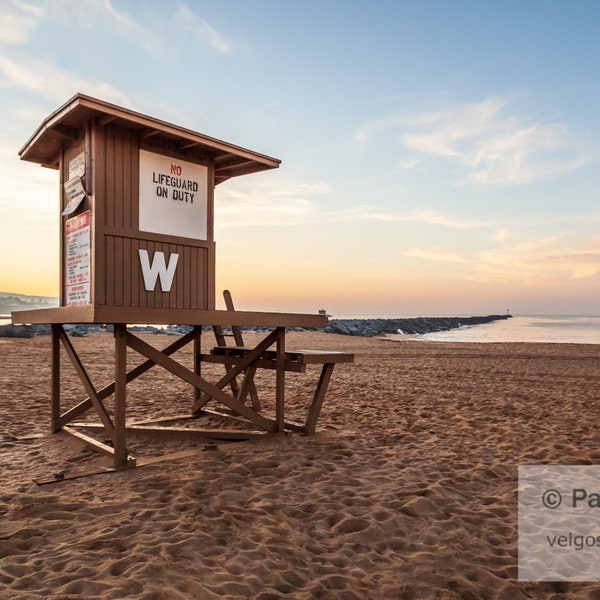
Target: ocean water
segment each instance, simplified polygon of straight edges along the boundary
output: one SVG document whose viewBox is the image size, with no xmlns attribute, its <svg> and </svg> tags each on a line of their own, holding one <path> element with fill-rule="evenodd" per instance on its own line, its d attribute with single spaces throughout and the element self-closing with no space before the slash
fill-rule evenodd
<svg viewBox="0 0 600 600">
<path fill-rule="evenodd" d="M 467 326 L 444 332 L 431 333 L 412 337 L 428 340 L 458 342 L 527 342 L 600 344 L 600 316 L 516 316 L 510 319 L 492 322 L 488 324 L 473 326 Z M 396 336 L 400 339 L 407 336 Z"/>
</svg>

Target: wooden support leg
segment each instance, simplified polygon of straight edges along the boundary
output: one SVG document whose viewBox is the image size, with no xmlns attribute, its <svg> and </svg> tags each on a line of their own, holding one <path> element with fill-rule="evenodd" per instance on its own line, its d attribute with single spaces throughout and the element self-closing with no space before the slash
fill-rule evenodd
<svg viewBox="0 0 600 600">
<path fill-rule="evenodd" d="M 51 432 L 56 434 L 60 429 L 60 331 L 63 325 L 54 324 L 52 327 L 52 345 L 51 400 Z"/>
<path fill-rule="evenodd" d="M 283 432 L 285 427 L 285 327 L 278 327 L 276 330 L 277 337 L 276 346 L 276 426 L 278 432 Z"/>
<path fill-rule="evenodd" d="M 114 464 L 115 468 L 127 466 L 127 458 L 125 422 L 126 418 L 126 385 L 127 367 L 126 363 L 127 345 L 127 333 L 125 324 L 114 324 L 115 348 L 115 386 L 114 409 L 114 436 L 113 440 L 114 454 Z"/>
<path fill-rule="evenodd" d="M 197 335 L 194 339 L 194 345 L 193 349 L 194 357 L 194 372 L 197 376 L 201 377 L 201 341 L 202 327 L 194 327 L 194 331 Z M 198 388 L 194 387 L 194 405 L 200 400 L 202 393 Z"/>
<path fill-rule="evenodd" d="M 334 366 L 334 363 L 327 363 L 323 365 L 321 373 L 308 414 L 306 425 L 306 433 L 310 435 L 314 434 L 316 429 L 316 425 L 332 374 Z"/>
</svg>

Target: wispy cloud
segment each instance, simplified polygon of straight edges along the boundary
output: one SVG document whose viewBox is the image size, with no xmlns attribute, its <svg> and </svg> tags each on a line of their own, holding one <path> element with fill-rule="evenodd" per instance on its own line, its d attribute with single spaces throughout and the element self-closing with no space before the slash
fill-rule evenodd
<svg viewBox="0 0 600 600">
<path fill-rule="evenodd" d="M 471 264 L 471 259 L 458 253 L 454 252 L 442 247 L 432 247 L 430 248 L 411 248 L 402 252 L 403 255 L 408 257 L 424 259 L 441 262 L 464 263 Z"/>
<path fill-rule="evenodd" d="M 325 197 L 333 191 L 327 182 L 300 182 L 270 177 L 255 176 L 253 182 L 246 178 L 241 184 L 234 180 L 216 190 L 215 212 L 219 226 L 226 227 L 234 227 L 264 225 L 296 225 L 302 223 L 345 223 L 370 222 L 409 223 L 440 226 L 453 229 L 466 230 L 491 226 L 488 222 L 455 218 L 434 210 L 423 210 L 389 211 L 375 205 L 359 205 L 339 210 L 327 210 L 315 199 Z"/>
<path fill-rule="evenodd" d="M 539 285 L 583 279 L 600 279 L 600 239 L 596 237 L 589 237 L 582 240 L 569 239 L 566 235 L 562 235 L 533 238 L 515 242 L 511 242 L 505 234 L 499 246 L 480 250 L 472 253 L 461 253 L 441 247 L 419 248 L 409 248 L 402 253 L 406 256 L 445 263 L 449 262 L 463 265 L 465 279 L 490 284 L 511 283 L 529 285 Z"/>
<path fill-rule="evenodd" d="M 97 28 L 102 24 L 109 27 L 111 31 L 117 31 L 126 34 L 128 39 L 150 52 L 157 52 L 160 46 L 158 36 L 154 30 L 141 24 L 140 20 L 121 9 L 117 9 L 110 0 L 87 0 L 83 3 L 79 0 L 39 0 L 34 4 L 20 0 L 12 0 L 12 7 L 0 8 L 0 44 L 23 44 L 29 40 L 36 25 L 45 21 L 66 24 L 71 27 L 82 29 Z"/>
<path fill-rule="evenodd" d="M 0 54 L 0 86 L 16 88 L 32 92 L 44 98 L 54 101 L 63 101 L 77 92 L 82 92 L 127 106 L 132 106 L 126 95 L 105 81 L 92 82 L 70 71 L 66 70 L 46 61 L 31 59 L 24 57 L 10 57 Z"/>
<path fill-rule="evenodd" d="M 23 2 L 13 1 L 12 6 L 6 5 L 0 7 L 0 44 L 7 45 L 20 45 L 25 43 L 29 40 L 31 33 L 35 27 L 38 19 L 42 13 L 40 8 Z"/>
<path fill-rule="evenodd" d="M 204 19 L 191 10 L 186 4 L 179 4 L 177 8 L 176 18 L 180 25 L 189 31 L 198 39 L 209 46 L 213 50 L 222 54 L 230 54 L 233 50 L 233 46 L 226 38 Z"/>
<path fill-rule="evenodd" d="M 434 210 L 422 210 L 418 209 L 405 211 L 387 211 L 373 205 L 361 205 L 345 210 L 328 213 L 328 216 L 333 217 L 338 221 L 344 222 L 361 221 L 399 222 L 406 223 L 418 223 L 441 226 L 458 229 L 472 229 L 487 226 L 487 223 L 480 221 L 462 220 L 451 217 Z"/>
<path fill-rule="evenodd" d="M 233 227 L 268 225 L 291 225 L 315 221 L 318 217 L 318 208 L 314 198 L 328 193 L 330 189 L 326 182 L 300 183 L 292 181 L 283 181 L 279 178 L 266 178 L 256 175 L 253 181 L 245 180 L 241 186 L 235 180 L 217 188 L 215 204 L 215 218 L 217 226 L 226 228 Z"/>
<path fill-rule="evenodd" d="M 523 184 L 558 176 L 583 166 L 595 159 L 596 152 L 567 124 L 517 112 L 516 96 L 492 96 L 478 102 L 458 104 L 419 114 L 397 114 L 368 123 L 359 129 L 355 137 L 359 144 L 365 145 L 372 136 L 383 131 L 393 132 L 404 151 L 417 153 L 416 157 L 402 159 L 402 164 L 412 166 L 425 157 L 444 159 L 461 167 L 464 175 L 454 183 L 483 185 L 494 184 Z"/>
</svg>

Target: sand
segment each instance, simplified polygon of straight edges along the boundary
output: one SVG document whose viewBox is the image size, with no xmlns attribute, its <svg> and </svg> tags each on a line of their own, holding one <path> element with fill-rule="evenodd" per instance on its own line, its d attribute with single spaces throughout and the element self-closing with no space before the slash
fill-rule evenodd
<svg viewBox="0 0 600 600">
<path fill-rule="evenodd" d="M 190 450 L 190 455 L 140 468 L 38 486 L 33 480 L 111 463 L 63 434 L 49 436 L 50 338 L 0 340 L 1 375 L 0 400 L 0 599 L 211 599 L 215 598 L 442 599 L 600 598 L 600 583 L 517 582 L 517 465 L 522 464 L 597 464 L 600 460 L 599 345 L 461 344 L 355 338 L 306 332 L 289 334 L 288 346 L 356 352 L 354 365 L 337 365 L 316 436 L 278 435 L 247 442 L 170 441 L 142 437 L 131 441 L 130 451 L 139 456 Z M 180 414 L 190 408 L 191 389 L 159 370 L 152 370 L 131 387 L 129 413 L 132 418 Z M 110 380 L 113 342 L 110 334 L 97 334 L 75 341 L 97 387 Z M 312 375 L 288 374 L 289 412 L 301 412 L 312 381 Z M 65 363 L 65 400 L 81 398 L 81 387 Z"/>
</svg>

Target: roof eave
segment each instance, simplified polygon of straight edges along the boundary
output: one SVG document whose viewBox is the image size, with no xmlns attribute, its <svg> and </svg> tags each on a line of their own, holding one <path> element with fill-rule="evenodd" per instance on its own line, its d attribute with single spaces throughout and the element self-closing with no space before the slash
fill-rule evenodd
<svg viewBox="0 0 600 600">
<path fill-rule="evenodd" d="M 94 118 L 100 118 L 105 125 L 112 122 L 119 122 L 143 132 L 146 139 L 153 137 L 181 141 L 182 150 L 198 147 L 206 151 L 220 164 L 227 164 L 218 178 L 218 183 L 232 177 L 277 168 L 281 164 L 280 160 L 173 124 L 81 94 L 77 94 L 46 118 L 21 149 L 19 155 L 21 159 L 58 169 L 62 141 L 77 139 L 82 133 L 81 122 Z"/>
</svg>

